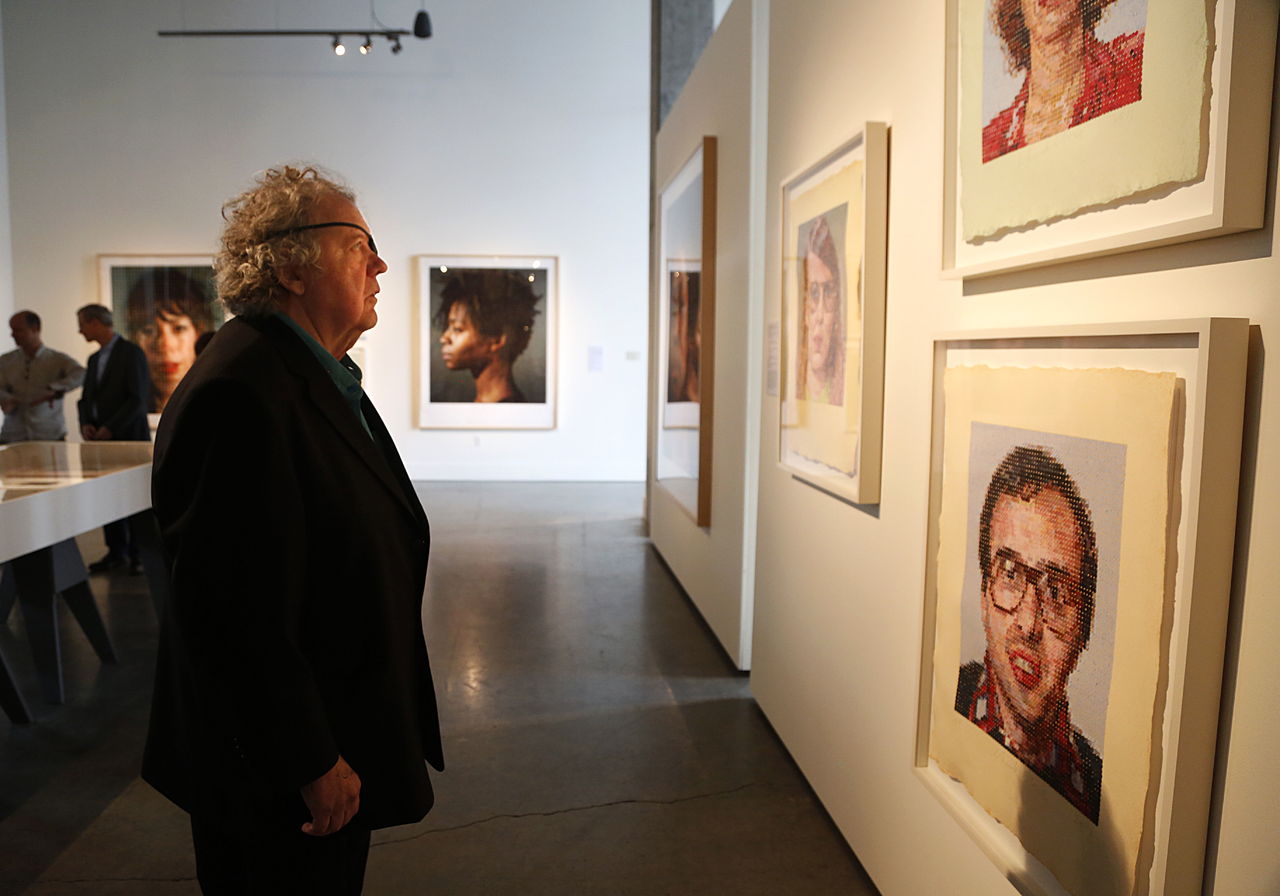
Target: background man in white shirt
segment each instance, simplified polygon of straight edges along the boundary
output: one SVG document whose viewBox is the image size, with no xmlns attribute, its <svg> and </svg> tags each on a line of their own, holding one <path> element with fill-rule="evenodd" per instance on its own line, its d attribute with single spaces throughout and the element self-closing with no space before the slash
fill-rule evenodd
<svg viewBox="0 0 1280 896">
<path fill-rule="evenodd" d="M 70 356 L 43 345 L 41 338 L 41 321 L 37 313 L 23 309 L 10 318 L 11 335 L 18 348 L 0 356 L 0 405 L 4 418 L 0 433 L 0 443 L 43 440 L 64 440 L 67 432 L 63 408 L 63 397 L 68 391 L 81 387 L 86 370 Z"/>
</svg>

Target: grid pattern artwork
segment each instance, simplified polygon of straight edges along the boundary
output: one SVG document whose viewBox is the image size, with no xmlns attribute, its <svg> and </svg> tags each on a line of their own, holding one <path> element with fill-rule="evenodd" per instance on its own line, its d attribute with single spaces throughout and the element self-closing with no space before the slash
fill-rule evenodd
<svg viewBox="0 0 1280 896">
<path fill-rule="evenodd" d="M 983 660 L 964 663 L 960 668 L 955 708 L 1024 763 L 1094 823 L 1098 821 L 1103 760 L 1088 737 L 1072 724 L 1066 684 L 1088 644 L 1093 626 L 1099 551 L 1091 511 L 1070 473 L 1048 447 L 1019 444 L 1000 461 L 987 487 L 979 521 L 977 560 L 981 576 L 981 613 L 986 642 Z"/>
<path fill-rule="evenodd" d="M 1003 66 L 991 66 L 992 54 L 986 54 L 983 91 L 982 159 L 984 163 L 1125 106 L 1141 100 L 1146 17 L 1146 0 L 1060 0 L 1056 2 L 1023 4 L 1020 0 L 988 0 L 988 44 L 998 45 Z M 1119 8 L 1118 27 L 1124 30 L 1114 36 L 1098 35 L 1104 15 Z M 1018 85 L 1013 100 L 1004 106 L 1002 93 L 1011 85 Z"/>
</svg>

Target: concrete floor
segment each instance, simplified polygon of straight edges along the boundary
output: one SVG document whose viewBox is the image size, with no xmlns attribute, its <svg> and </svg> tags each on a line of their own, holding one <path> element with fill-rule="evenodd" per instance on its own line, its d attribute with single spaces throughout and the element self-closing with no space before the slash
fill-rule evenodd
<svg viewBox="0 0 1280 896">
<path fill-rule="evenodd" d="M 447 771 L 436 777 L 437 806 L 421 824 L 376 833 L 365 886 L 370 896 L 385 894 L 699 894 L 875 894 L 874 888 L 751 699 L 746 676 L 736 673 L 641 532 L 642 487 L 630 484 L 424 484 L 418 487 L 433 524 L 433 552 L 423 617 L 443 714 Z M 68 702 L 56 708 L 40 701 L 18 612 L 0 630 L 0 641 L 38 718 L 32 726 L 15 726 L 0 718 L 0 894 L 156 896 L 198 893 L 185 817 L 137 779 L 154 653 L 155 619 L 141 579 L 114 573 L 91 582 L 121 660 L 114 666 L 100 666 L 73 620 L 63 619 Z M 91 533 L 80 540 L 87 561 L 101 554 L 101 538 Z"/>
</svg>

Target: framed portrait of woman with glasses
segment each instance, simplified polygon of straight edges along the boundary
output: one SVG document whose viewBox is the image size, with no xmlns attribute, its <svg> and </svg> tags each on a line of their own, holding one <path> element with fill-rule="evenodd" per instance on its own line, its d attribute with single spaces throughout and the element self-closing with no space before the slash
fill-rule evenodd
<svg viewBox="0 0 1280 896">
<path fill-rule="evenodd" d="M 861 132 L 821 160 L 786 180 L 783 187 L 782 329 L 783 339 L 783 380 L 780 392 L 780 464 L 800 479 L 856 504 L 878 504 L 883 365 L 884 264 L 887 197 L 887 127 L 879 123 L 867 123 Z"/>
</svg>

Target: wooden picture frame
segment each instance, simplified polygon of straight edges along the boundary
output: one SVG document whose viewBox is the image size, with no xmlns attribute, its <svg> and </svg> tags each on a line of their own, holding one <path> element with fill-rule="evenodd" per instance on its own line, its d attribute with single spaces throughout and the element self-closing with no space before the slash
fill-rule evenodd
<svg viewBox="0 0 1280 896">
<path fill-rule="evenodd" d="M 853 136 L 814 163 L 784 179 L 782 186 L 782 363 L 779 450 L 779 464 L 797 478 L 855 504 L 879 503 L 882 442 L 888 187 L 888 125 L 868 122 Z M 814 300 L 808 293 L 816 289 L 822 294 Z"/>
<path fill-rule="evenodd" d="M 947 20 L 942 273 L 949 278 L 973 278 L 1259 228 L 1264 220 L 1277 11 L 1267 0 L 1170 0 L 1158 4 L 1142 2 L 1143 25 L 1134 48 L 1141 68 L 1140 98 L 1072 124 L 1067 130 L 984 161 L 984 127 L 995 127 L 994 108 L 983 108 L 1000 55 L 982 59 L 983 29 L 992 30 L 988 8 L 994 0 L 947 0 Z M 1023 132 L 1021 99 L 1009 107 L 1011 127 Z M 1099 59 L 1115 46 L 1100 42 Z"/>
<path fill-rule="evenodd" d="M 951 334 L 934 341 L 934 398 L 924 613 L 915 769 L 920 778 L 1020 892 L 1042 896 L 1158 893 L 1179 896 L 1199 894 L 1202 881 L 1231 576 L 1249 331 L 1248 320 L 1216 318 Z M 1072 486 L 1019 491 L 1026 507 L 1041 494 L 1078 492 L 1091 525 L 1076 524 L 1074 545 L 1095 545 L 1091 589 L 1061 592 L 1089 598 L 1083 641 L 1069 661 L 1004 651 L 1000 626 L 1029 599 L 1024 589 L 1014 610 L 999 607 L 997 573 L 983 573 L 982 558 L 1003 556 L 998 518 L 1006 495 L 994 483 L 1020 481 L 1000 473 L 1014 454 L 1030 448 L 1060 459 Z M 1093 739 L 1099 792 L 1093 820 L 1065 783 L 1070 776 L 1037 769 L 1019 754 L 992 703 L 1019 708 L 1020 690 L 1053 680 L 1054 670 L 1066 670 L 1061 733 Z M 1118 499 L 1107 495 L 1098 446 L 1121 457 Z M 979 647 L 980 687 L 965 691 L 966 625 Z M 1046 592 L 1038 586 L 1026 618 L 1048 645 Z M 1009 452 L 990 477 L 988 436 L 1032 443 Z M 1098 726 L 1090 733 L 1077 724 L 1077 697 Z M 1096 684 L 1072 689 L 1086 672 Z M 1031 671 L 1014 673 L 1015 661 Z"/>
<path fill-rule="evenodd" d="M 421 429 L 555 429 L 556 423 L 558 303 L 558 257 L 511 255 L 420 255 L 415 257 L 418 367 L 417 427 Z M 445 346 L 443 337 L 455 312 L 466 330 L 464 337 Z"/>
<path fill-rule="evenodd" d="M 715 369 L 717 138 L 705 135 L 675 175 L 659 191 L 658 253 L 657 264 L 659 318 L 656 482 L 669 491 L 700 528 L 711 526 L 711 504 Z"/>
</svg>

